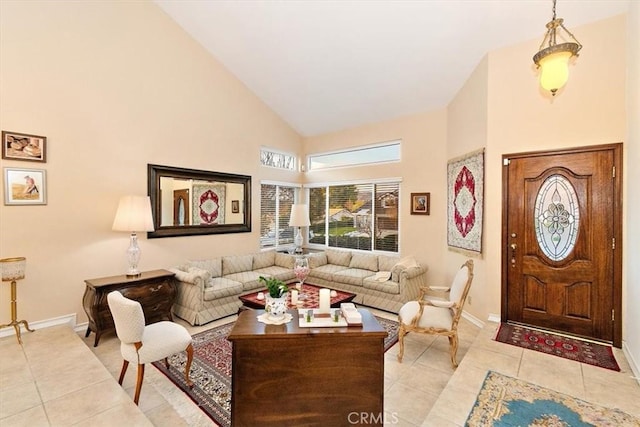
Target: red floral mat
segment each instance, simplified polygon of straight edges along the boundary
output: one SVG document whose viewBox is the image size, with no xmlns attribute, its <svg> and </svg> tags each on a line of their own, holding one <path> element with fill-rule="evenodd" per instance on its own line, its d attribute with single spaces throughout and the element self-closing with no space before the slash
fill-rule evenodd
<svg viewBox="0 0 640 427">
<path fill-rule="evenodd" d="M 232 322 L 227 324 L 193 335 L 194 356 L 190 373 L 190 377 L 194 384 L 192 389 L 188 388 L 184 380 L 184 372 L 186 361 L 186 353 L 183 352 L 169 357 L 170 370 L 166 369 L 164 361 L 156 362 L 152 364 L 164 374 L 196 403 L 213 421 L 223 427 L 229 427 L 231 423 L 231 390 L 232 362 L 232 343 L 226 339 L 234 324 Z M 384 342 L 384 350 L 386 351 L 397 342 L 399 324 L 393 320 L 389 320 L 376 316 L 379 323 L 389 333 Z"/>
<path fill-rule="evenodd" d="M 617 371 L 621 370 L 616 361 L 610 346 L 590 342 L 525 327 L 508 323 L 501 323 L 497 334 L 495 340 L 501 342 L 525 348 L 600 367 Z"/>
</svg>

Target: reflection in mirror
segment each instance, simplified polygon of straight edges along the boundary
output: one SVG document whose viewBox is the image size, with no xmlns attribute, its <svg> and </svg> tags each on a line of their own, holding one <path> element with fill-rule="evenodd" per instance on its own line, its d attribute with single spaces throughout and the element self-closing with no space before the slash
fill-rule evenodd
<svg viewBox="0 0 640 427">
<path fill-rule="evenodd" d="M 250 180 L 249 176 L 154 165 L 149 164 L 148 169 L 148 182 L 154 217 L 155 232 L 148 232 L 148 237 L 164 237 L 203 234 L 246 232 L 251 231 L 250 210 Z"/>
</svg>

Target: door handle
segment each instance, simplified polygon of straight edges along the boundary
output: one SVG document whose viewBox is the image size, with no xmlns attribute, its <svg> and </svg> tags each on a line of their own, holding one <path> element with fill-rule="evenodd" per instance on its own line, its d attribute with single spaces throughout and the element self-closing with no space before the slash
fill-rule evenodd
<svg viewBox="0 0 640 427">
<path fill-rule="evenodd" d="M 517 245 L 516 243 L 512 243 L 510 246 L 511 250 L 511 261 L 512 267 L 515 267 L 516 260 L 515 257 L 516 253 Z"/>
</svg>

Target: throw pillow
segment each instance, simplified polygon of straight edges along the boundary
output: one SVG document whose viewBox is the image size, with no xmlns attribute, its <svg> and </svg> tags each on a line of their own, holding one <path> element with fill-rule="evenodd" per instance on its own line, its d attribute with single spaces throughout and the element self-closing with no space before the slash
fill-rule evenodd
<svg viewBox="0 0 640 427">
<path fill-rule="evenodd" d="M 392 275 L 390 271 L 378 271 L 374 277 L 374 281 L 375 280 L 379 282 L 383 282 L 387 281 L 391 278 L 391 274 Z"/>
<path fill-rule="evenodd" d="M 222 265 L 221 258 L 216 258 L 212 259 L 198 260 L 193 260 L 189 261 L 188 266 L 197 268 L 209 271 L 212 277 L 220 277 L 222 274 Z M 189 272 L 189 269 L 185 270 Z"/>
<path fill-rule="evenodd" d="M 327 258 L 329 264 L 339 265 L 343 266 L 348 267 L 352 256 L 351 252 L 345 251 L 331 250 L 329 249 L 325 251 Z"/>
<path fill-rule="evenodd" d="M 244 272 L 252 270 L 253 262 L 253 255 L 245 255 L 241 256 L 239 255 L 237 256 L 228 256 L 222 258 L 223 276 L 230 274 Z"/>
<path fill-rule="evenodd" d="M 375 255 L 373 255 L 354 253 L 351 258 L 349 266 L 351 268 L 355 268 L 368 270 L 373 271 L 378 271 L 378 257 Z"/>
</svg>

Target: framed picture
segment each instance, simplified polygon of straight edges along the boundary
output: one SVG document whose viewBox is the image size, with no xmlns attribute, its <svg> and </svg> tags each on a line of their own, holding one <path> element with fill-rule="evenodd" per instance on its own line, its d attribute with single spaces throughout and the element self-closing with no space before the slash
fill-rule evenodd
<svg viewBox="0 0 640 427">
<path fill-rule="evenodd" d="M 411 193 L 411 215 L 430 215 L 430 193 Z"/>
<path fill-rule="evenodd" d="M 46 137 L 7 131 L 2 131 L 2 159 L 17 160 L 34 161 L 46 163 Z"/>
<path fill-rule="evenodd" d="M 5 199 L 4 201 L 5 205 L 46 205 L 46 171 L 41 169 L 28 169 L 4 168 L 5 174 Z"/>
<path fill-rule="evenodd" d="M 239 213 L 239 200 L 232 200 L 232 213 Z"/>
</svg>

